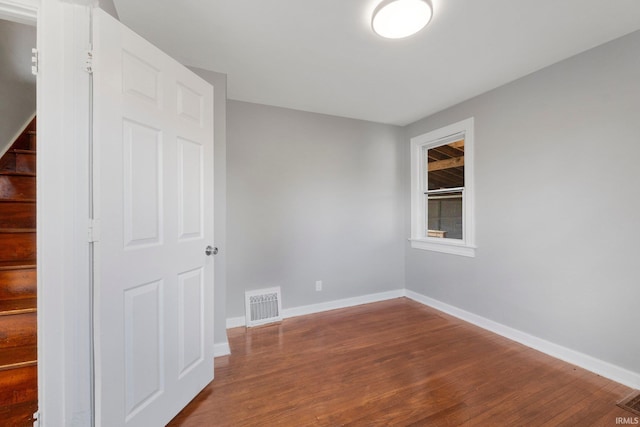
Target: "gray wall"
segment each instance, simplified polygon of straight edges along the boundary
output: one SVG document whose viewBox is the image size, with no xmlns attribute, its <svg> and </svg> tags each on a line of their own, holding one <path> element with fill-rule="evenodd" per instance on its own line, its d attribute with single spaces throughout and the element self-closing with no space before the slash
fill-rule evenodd
<svg viewBox="0 0 640 427">
<path fill-rule="evenodd" d="M 244 316 L 244 291 L 281 285 L 283 308 L 294 307 L 404 288 L 404 143 L 400 128 L 380 124 L 235 101 L 228 101 L 228 264 L 227 317 Z M 323 292 L 315 292 L 315 280 L 323 280 Z"/>
<path fill-rule="evenodd" d="M 477 257 L 468 258 L 407 248 L 406 267 L 406 288 L 539 337 L 640 373 L 640 343 L 636 328 L 640 321 L 640 268 L 638 244 L 640 240 L 640 168 L 640 31 L 564 61 L 406 127 L 408 138 L 469 117 L 475 117 L 476 171 Z M 405 156 L 409 156 L 407 142 Z"/>
<path fill-rule="evenodd" d="M 215 256 L 214 325 L 214 343 L 219 344 L 227 342 L 226 327 L 226 290 L 227 274 L 226 270 L 227 248 L 226 238 L 227 208 L 227 163 L 226 106 L 226 74 L 218 73 L 212 71 L 196 68 L 190 69 L 214 86 L 214 240 L 214 245 L 219 248 L 219 253 Z"/>
<path fill-rule="evenodd" d="M 36 78 L 31 73 L 31 60 L 32 54 L 31 49 L 36 47 L 36 27 L 0 19 L 0 80 L 0 156 L 4 153 L 13 140 L 36 111 Z"/>
</svg>

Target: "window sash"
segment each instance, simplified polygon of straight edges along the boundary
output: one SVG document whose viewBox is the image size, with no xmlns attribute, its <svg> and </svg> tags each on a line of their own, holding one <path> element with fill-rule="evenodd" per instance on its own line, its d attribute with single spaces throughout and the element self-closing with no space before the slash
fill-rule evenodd
<svg viewBox="0 0 640 427">
<path fill-rule="evenodd" d="M 447 239 L 454 241 L 463 242 L 466 228 L 465 223 L 465 206 L 464 187 L 459 187 L 455 189 L 439 190 L 432 190 L 424 192 L 423 202 L 424 212 L 424 229 L 422 237 L 428 238 Z M 430 210 L 430 202 L 434 202 L 438 203 L 436 216 Z M 450 211 L 449 215 L 443 213 L 443 208 Z M 457 199 L 460 203 L 447 203 Z M 437 227 L 434 223 L 438 223 Z"/>
<path fill-rule="evenodd" d="M 445 188 L 433 190 L 427 190 L 429 189 L 424 190 L 424 194 L 434 194 L 449 193 L 464 192 L 465 187 L 452 187 L 450 188 Z"/>
</svg>

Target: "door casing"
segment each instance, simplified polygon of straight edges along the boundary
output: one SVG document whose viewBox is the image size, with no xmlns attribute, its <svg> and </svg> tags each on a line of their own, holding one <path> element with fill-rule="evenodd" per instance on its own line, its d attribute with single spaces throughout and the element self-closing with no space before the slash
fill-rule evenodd
<svg viewBox="0 0 640 427">
<path fill-rule="evenodd" d="M 92 422 L 90 338 L 89 247 L 87 236 L 89 195 L 88 191 L 89 93 L 89 75 L 77 64 L 82 64 L 89 46 L 90 7 L 96 2 L 89 0 L 0 0 L 0 18 L 37 25 L 37 46 L 39 59 L 37 81 L 38 149 L 37 175 L 38 319 L 38 370 L 39 420 L 40 426 L 90 426 Z"/>
</svg>

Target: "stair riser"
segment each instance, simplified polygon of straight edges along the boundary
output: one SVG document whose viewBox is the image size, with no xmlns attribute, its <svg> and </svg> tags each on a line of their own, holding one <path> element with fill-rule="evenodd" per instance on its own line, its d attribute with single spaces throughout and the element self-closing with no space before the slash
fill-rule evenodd
<svg viewBox="0 0 640 427">
<path fill-rule="evenodd" d="M 24 313 L 4 316 L 0 316 L 0 347 L 4 348 L 13 347 L 18 347 L 24 345 L 36 345 L 36 328 L 37 326 L 36 313 Z"/>
<path fill-rule="evenodd" d="M 36 228 L 36 207 L 35 202 L 5 202 L 0 204 L 0 228 Z"/>
<path fill-rule="evenodd" d="M 0 172 L 5 171 L 15 171 L 16 163 L 16 157 L 14 152 L 8 151 L 0 159 Z"/>
<path fill-rule="evenodd" d="M 3 420 L 5 426 L 10 426 L 29 427 L 33 426 L 33 414 L 37 411 L 38 407 L 37 400 L 24 403 L 23 404 L 0 407 L 0 420 Z"/>
<path fill-rule="evenodd" d="M 37 400 L 37 366 L 31 366 L 22 368 L 0 371 L 0 383 L 4 386 L 0 388 L 0 406 L 16 404 Z"/>
<path fill-rule="evenodd" d="M 12 146 L 12 148 L 28 150 L 36 150 L 36 133 L 26 132 L 28 133 L 24 133 L 18 137 Z"/>
<path fill-rule="evenodd" d="M 29 176 L 22 176 L 0 175 L 0 198 L 5 199 L 17 199 L 21 200 L 28 199 L 36 199 L 36 178 Z"/>
<path fill-rule="evenodd" d="M 36 258 L 36 233 L 0 233 L 0 260 L 8 261 L 11 260 L 27 260 Z"/>
<path fill-rule="evenodd" d="M 36 270 L 34 269 L 24 269 L 0 271 L 0 300 L 13 299 L 36 298 L 37 282 Z"/>
<path fill-rule="evenodd" d="M 34 154 L 22 153 L 15 153 L 15 170 L 19 172 L 36 173 L 36 157 Z"/>
<path fill-rule="evenodd" d="M 29 140 L 30 146 L 29 144 L 29 149 L 35 151 L 37 150 L 37 138 L 35 133 L 34 133 L 29 135 Z M 35 132 L 35 130 L 33 131 Z"/>
<path fill-rule="evenodd" d="M 37 319 L 36 312 L 13 315 L 6 315 L 0 316 L 0 348 L 6 348 L 32 345 L 36 345 L 37 337 L 36 338 Z"/>
</svg>

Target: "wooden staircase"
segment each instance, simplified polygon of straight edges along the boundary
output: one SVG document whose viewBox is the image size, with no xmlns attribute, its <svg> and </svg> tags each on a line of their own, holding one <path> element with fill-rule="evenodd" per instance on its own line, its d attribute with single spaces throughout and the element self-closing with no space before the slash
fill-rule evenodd
<svg viewBox="0 0 640 427">
<path fill-rule="evenodd" d="M 0 160 L 0 426 L 33 426 L 33 413 L 37 410 L 37 369 L 36 238 L 36 119 L 34 119 Z"/>
</svg>

